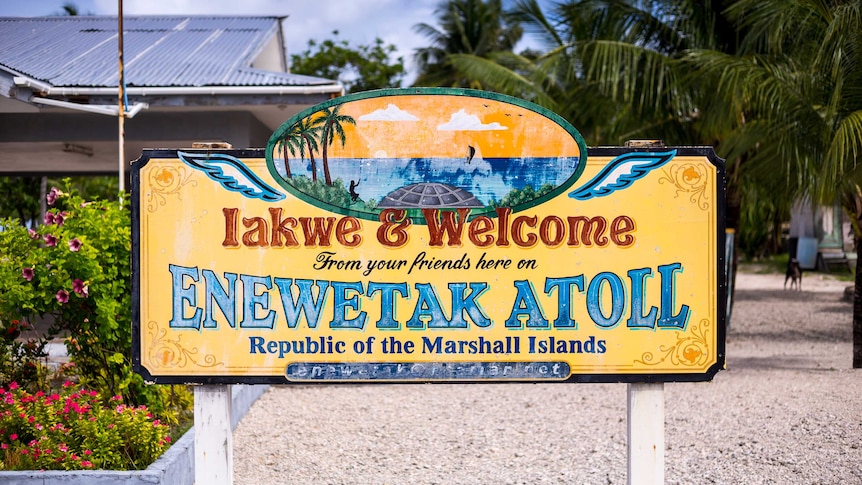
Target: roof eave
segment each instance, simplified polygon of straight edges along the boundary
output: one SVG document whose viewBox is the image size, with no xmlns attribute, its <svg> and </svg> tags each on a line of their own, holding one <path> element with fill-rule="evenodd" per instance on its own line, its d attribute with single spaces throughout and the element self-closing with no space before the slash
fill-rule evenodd
<svg viewBox="0 0 862 485">
<path fill-rule="evenodd" d="M 125 87 L 124 92 L 128 95 L 140 96 L 203 95 L 297 95 L 329 94 L 339 96 L 344 95 L 344 86 L 339 82 L 330 84 L 312 85 L 235 86 L 179 86 Z M 15 86 L 26 87 L 45 96 L 93 96 L 118 95 L 118 87 L 74 87 L 56 86 L 24 76 L 14 76 Z"/>
</svg>

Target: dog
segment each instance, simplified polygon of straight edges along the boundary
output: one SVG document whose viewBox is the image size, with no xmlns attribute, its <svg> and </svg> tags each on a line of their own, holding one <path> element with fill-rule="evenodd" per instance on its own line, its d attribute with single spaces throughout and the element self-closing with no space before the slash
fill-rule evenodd
<svg viewBox="0 0 862 485">
<path fill-rule="evenodd" d="M 790 288 L 791 290 L 796 286 L 797 291 L 801 291 L 802 271 L 799 262 L 796 258 L 790 258 L 786 270 L 786 277 L 784 285 L 784 289 L 786 290 L 788 281 L 790 281 Z"/>
</svg>

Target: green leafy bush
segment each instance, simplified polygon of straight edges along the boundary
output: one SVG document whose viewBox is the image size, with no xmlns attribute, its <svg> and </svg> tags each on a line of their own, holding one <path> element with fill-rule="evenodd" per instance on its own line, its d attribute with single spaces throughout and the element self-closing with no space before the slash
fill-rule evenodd
<svg viewBox="0 0 862 485">
<path fill-rule="evenodd" d="M 4 229 L 0 234 L 0 321 L 32 321 L 35 316 L 54 322 L 46 335 L 67 334 L 66 346 L 80 383 L 107 396 L 120 395 L 128 403 L 153 405 L 160 402 L 161 396 L 157 388 L 146 386 L 141 377 L 132 372 L 131 363 L 130 213 L 127 202 L 107 201 L 86 202 L 76 194 L 66 194 L 53 187 L 47 197 L 51 208 L 45 217 L 45 224 L 34 230 L 20 226 L 13 220 L 0 221 Z M 6 345 L 7 358 L 15 358 L 10 353 Z"/>
<path fill-rule="evenodd" d="M 28 322 L 13 319 L 0 325 L 0 378 L 0 385 L 5 385 L 11 382 L 24 382 L 28 388 L 34 391 L 45 388 L 46 384 L 47 369 L 42 365 L 42 361 L 47 355 L 44 349 L 47 342 L 44 338 L 30 338 L 25 340 L 19 339 L 22 332 L 30 330 L 31 326 Z"/>
<path fill-rule="evenodd" d="M 3 459 L 0 467 L 9 470 L 64 470 L 97 469 L 124 470 L 145 468 L 165 450 L 170 443 L 169 428 L 151 415 L 144 406 L 137 407 L 123 405 L 121 396 L 113 396 L 105 406 L 98 392 L 85 390 L 68 382 L 60 393 L 47 394 L 41 391 L 31 394 L 12 382 L 7 390 L 0 388 L 0 455 Z"/>
</svg>

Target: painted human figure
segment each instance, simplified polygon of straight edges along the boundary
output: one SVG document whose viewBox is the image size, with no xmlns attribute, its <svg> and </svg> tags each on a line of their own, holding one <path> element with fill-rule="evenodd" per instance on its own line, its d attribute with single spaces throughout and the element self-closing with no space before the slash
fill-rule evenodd
<svg viewBox="0 0 862 485">
<path fill-rule="evenodd" d="M 352 202 L 356 202 L 359 196 L 355 189 L 359 186 L 359 181 L 354 181 L 352 179 L 349 185 L 349 191 L 352 201 Z"/>
</svg>

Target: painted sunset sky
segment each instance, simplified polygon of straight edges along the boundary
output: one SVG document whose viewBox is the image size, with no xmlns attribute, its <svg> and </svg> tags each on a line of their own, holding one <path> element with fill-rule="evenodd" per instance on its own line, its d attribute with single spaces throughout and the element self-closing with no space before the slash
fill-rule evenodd
<svg viewBox="0 0 862 485">
<path fill-rule="evenodd" d="M 573 137 L 559 125 L 547 118 L 527 109 L 493 100 L 469 97 L 440 95 L 440 102 L 429 103 L 429 96 L 404 96 L 379 97 L 353 101 L 342 105 L 341 113 L 354 117 L 357 126 L 344 125 L 347 142 L 343 149 L 338 142 L 329 148 L 331 157 L 358 158 L 409 158 L 432 157 L 454 158 L 466 156 L 468 146 L 475 146 L 485 158 L 554 157 L 558 156 L 579 157 L 579 148 Z"/>
</svg>

